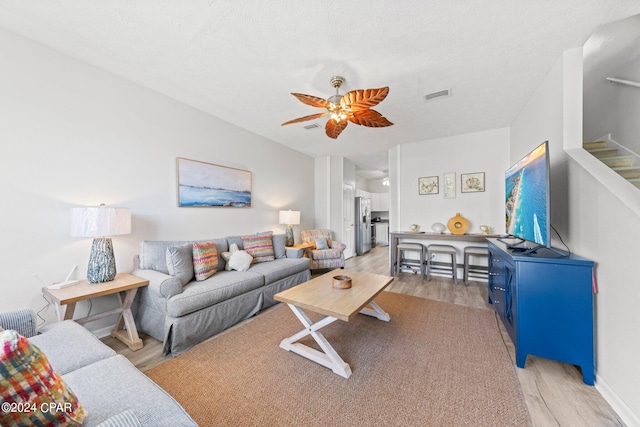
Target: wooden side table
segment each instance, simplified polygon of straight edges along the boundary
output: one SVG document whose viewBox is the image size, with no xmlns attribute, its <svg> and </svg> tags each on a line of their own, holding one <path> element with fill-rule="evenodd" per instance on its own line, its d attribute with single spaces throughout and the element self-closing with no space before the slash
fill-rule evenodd
<svg viewBox="0 0 640 427">
<path fill-rule="evenodd" d="M 299 244 L 295 244 L 292 246 L 293 248 L 302 249 L 304 254 L 304 257 L 311 259 L 312 259 L 312 250 L 314 247 L 314 245 L 310 243 L 301 243 Z"/>
<path fill-rule="evenodd" d="M 82 325 L 86 323 L 116 314 L 121 314 L 111 335 L 123 342 L 133 351 L 143 348 L 143 342 L 139 337 L 131 309 L 132 304 L 138 288 L 149 284 L 148 280 L 124 273 L 118 273 L 113 281 L 94 284 L 82 279 L 78 284 L 61 289 L 54 289 L 42 288 L 43 293 L 52 299 L 58 310 L 58 316 L 60 320 L 73 320 Z M 76 302 L 112 294 L 117 294 L 121 307 L 82 318 L 73 319 Z"/>
</svg>

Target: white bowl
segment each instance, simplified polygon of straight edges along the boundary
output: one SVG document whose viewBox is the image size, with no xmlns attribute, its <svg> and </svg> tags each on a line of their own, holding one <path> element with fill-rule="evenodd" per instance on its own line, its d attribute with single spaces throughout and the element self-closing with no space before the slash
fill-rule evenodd
<svg viewBox="0 0 640 427">
<path fill-rule="evenodd" d="M 434 223 L 431 227 L 432 231 L 436 233 L 441 234 L 445 229 L 446 228 L 444 224 L 440 223 Z"/>
</svg>

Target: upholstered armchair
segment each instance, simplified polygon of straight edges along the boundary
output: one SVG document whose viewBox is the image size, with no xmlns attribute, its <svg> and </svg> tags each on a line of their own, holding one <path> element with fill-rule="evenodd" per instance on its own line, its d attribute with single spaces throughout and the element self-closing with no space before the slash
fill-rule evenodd
<svg viewBox="0 0 640 427">
<path fill-rule="evenodd" d="M 311 256 L 311 269 L 319 269 L 344 268 L 344 256 L 343 252 L 346 247 L 343 243 L 331 240 L 331 230 L 319 229 L 317 230 L 302 230 L 301 233 L 302 242 L 312 245 Z"/>
</svg>

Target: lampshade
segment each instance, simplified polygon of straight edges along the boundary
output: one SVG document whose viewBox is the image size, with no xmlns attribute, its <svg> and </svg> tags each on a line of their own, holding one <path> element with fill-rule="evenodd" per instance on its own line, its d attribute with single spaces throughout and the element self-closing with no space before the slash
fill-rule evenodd
<svg viewBox="0 0 640 427">
<path fill-rule="evenodd" d="M 293 229 L 292 225 L 300 225 L 300 211 L 285 210 L 281 210 L 279 213 L 279 224 L 286 225 L 285 232 L 285 246 L 294 246 L 294 240 Z"/>
<path fill-rule="evenodd" d="M 83 207 L 71 208 L 71 236 L 76 237 L 102 237 L 131 234 L 131 218 L 130 209 L 117 207 L 107 207 L 103 205 L 97 207 Z"/>
<path fill-rule="evenodd" d="M 279 224 L 286 225 L 300 225 L 300 211 L 296 211 L 288 210 L 287 211 L 281 210 L 279 213 Z"/>
</svg>

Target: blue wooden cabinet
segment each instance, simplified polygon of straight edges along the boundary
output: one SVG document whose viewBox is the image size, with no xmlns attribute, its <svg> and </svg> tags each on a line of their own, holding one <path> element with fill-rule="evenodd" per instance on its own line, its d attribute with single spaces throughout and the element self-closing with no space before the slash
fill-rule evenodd
<svg viewBox="0 0 640 427">
<path fill-rule="evenodd" d="M 506 245 L 496 239 L 488 239 L 489 263 L 488 299 L 501 319 L 515 346 L 517 367 L 524 368 L 527 356 L 534 355 L 580 366 L 585 384 L 593 385 L 595 379 L 594 350 L 594 314 L 592 276 L 594 262 L 574 255 L 562 257 L 546 249 L 540 249 L 536 253 L 526 255 L 507 249 Z"/>
</svg>

